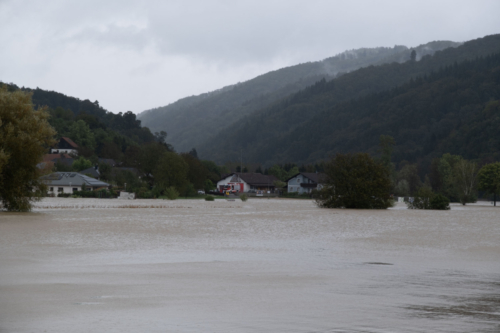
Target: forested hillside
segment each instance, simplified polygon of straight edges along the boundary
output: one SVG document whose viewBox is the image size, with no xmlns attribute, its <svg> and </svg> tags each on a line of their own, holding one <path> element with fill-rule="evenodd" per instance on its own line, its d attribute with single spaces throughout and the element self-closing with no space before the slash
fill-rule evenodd
<svg viewBox="0 0 500 333">
<path fill-rule="evenodd" d="M 96 155 L 100 157 L 119 159 L 128 147 L 140 145 L 158 140 L 158 137 L 151 133 L 149 129 L 141 126 L 141 122 L 136 119 L 136 115 L 130 111 L 123 113 L 115 114 L 102 108 L 97 101 L 93 102 L 72 97 L 57 92 L 40 89 L 20 88 L 32 93 L 32 100 L 35 107 L 47 106 L 51 116 L 49 121 L 56 131 L 58 138 L 64 136 L 70 137 L 80 146 L 82 155 L 89 157 Z M 15 84 L 8 85 L 10 91 L 20 89 Z"/>
<path fill-rule="evenodd" d="M 323 159 L 336 152 L 361 151 L 375 152 L 380 134 L 393 135 L 398 145 L 394 155 L 394 161 L 408 160 L 414 161 L 443 152 L 453 152 L 467 157 L 478 156 L 480 151 L 487 155 L 477 141 L 467 152 L 458 151 L 463 148 L 454 136 L 461 131 L 469 133 L 466 127 L 489 102 L 500 98 L 495 63 L 496 56 L 482 59 L 476 59 L 500 52 L 500 35 L 494 35 L 468 42 L 456 48 L 449 48 L 424 57 L 419 61 L 410 61 L 363 68 L 330 81 L 322 80 L 316 84 L 242 119 L 231 128 L 214 136 L 198 149 L 201 156 L 220 162 L 234 159 L 242 149 L 247 161 L 258 162 L 268 165 L 285 161 L 300 163 L 314 162 Z M 486 136 L 481 139 L 491 143 L 492 137 Z"/>
<path fill-rule="evenodd" d="M 243 117 L 252 113 L 313 84 L 322 79 L 330 79 L 369 65 L 396 62 L 403 62 L 409 60 L 411 52 L 406 46 L 396 46 L 392 48 L 366 48 L 347 51 L 322 61 L 306 63 L 285 68 L 265 74 L 248 81 L 224 88 L 214 92 L 191 97 L 185 98 L 167 106 L 143 112 L 138 117 L 143 123 L 154 131 L 165 130 L 168 134 L 172 144 L 181 151 L 187 151 L 204 143 L 208 137 L 226 129 Z M 441 49 L 459 45 L 459 43 L 443 41 L 433 42 L 414 48 L 417 59 Z"/>
</svg>

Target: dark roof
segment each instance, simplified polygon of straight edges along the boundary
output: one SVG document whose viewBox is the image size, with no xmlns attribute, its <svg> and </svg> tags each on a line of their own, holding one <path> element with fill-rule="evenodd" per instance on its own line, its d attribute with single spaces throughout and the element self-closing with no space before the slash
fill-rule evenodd
<svg viewBox="0 0 500 333">
<path fill-rule="evenodd" d="M 115 174 L 116 174 L 117 171 L 128 171 L 133 173 L 138 176 L 140 176 L 140 173 L 138 169 L 131 167 L 115 167 L 112 169 L 112 173 Z"/>
<path fill-rule="evenodd" d="M 296 174 L 285 181 L 287 182 L 291 179 L 294 178 L 300 174 L 307 178 L 311 180 L 315 183 L 318 184 L 322 184 L 326 182 L 326 174 L 322 173 L 309 173 L 301 172 L 297 174 Z"/>
<path fill-rule="evenodd" d="M 46 162 L 54 162 L 54 160 L 65 158 L 69 159 L 73 158 L 68 154 L 45 154 L 43 157 L 43 161 Z"/>
<path fill-rule="evenodd" d="M 116 164 L 116 162 L 112 159 L 102 158 L 98 158 L 98 162 L 101 163 L 109 164 L 111 166 L 115 166 Z"/>
<path fill-rule="evenodd" d="M 52 160 L 52 162 L 57 163 L 63 164 L 67 166 L 72 166 L 75 159 L 71 158 L 56 158 Z"/>
<path fill-rule="evenodd" d="M 89 168 L 78 172 L 81 174 L 85 175 L 89 175 L 95 178 L 99 178 L 100 176 L 100 174 L 98 170 L 97 171 L 95 167 L 91 167 Z"/>
<path fill-rule="evenodd" d="M 66 137 L 62 137 L 61 140 L 63 140 L 67 142 L 70 146 L 76 149 L 77 147 L 78 149 L 78 145 L 71 140 L 70 138 Z"/>
<path fill-rule="evenodd" d="M 72 186 L 81 186 L 84 184 L 87 186 L 96 187 L 100 187 L 109 186 L 109 184 L 76 172 L 56 172 L 39 178 L 49 186 L 70 186 L 70 182 Z"/>
<path fill-rule="evenodd" d="M 250 185 L 257 186 L 274 186 L 272 182 L 279 180 L 278 178 L 273 175 L 264 175 L 260 173 L 233 173 L 222 176 L 222 180 L 232 175 L 235 175 L 239 177 L 248 184 Z"/>
</svg>

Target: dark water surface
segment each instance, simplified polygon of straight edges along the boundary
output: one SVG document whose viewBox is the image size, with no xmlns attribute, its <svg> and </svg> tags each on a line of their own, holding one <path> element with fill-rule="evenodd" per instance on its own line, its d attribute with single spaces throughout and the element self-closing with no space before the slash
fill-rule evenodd
<svg viewBox="0 0 500 333">
<path fill-rule="evenodd" d="M 174 202 L 146 200 L 127 201 L 83 199 L 48 199 L 39 204 L 34 213 L 24 214 L 0 213 L 0 332 L 387 332 L 500 332 L 500 209 L 485 205 L 453 206 L 451 211 L 413 211 L 401 206 L 385 211 L 328 210 L 316 208 L 312 202 L 301 200 L 250 200 L 245 202 L 178 200 Z"/>
</svg>

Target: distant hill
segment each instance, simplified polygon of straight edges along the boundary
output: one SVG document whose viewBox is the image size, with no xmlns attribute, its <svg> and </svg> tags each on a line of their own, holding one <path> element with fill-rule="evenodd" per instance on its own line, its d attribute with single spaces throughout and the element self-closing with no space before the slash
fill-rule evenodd
<svg viewBox="0 0 500 333">
<path fill-rule="evenodd" d="M 220 132 L 224 132 L 240 119 L 270 105 L 323 79 L 328 80 L 367 66 L 394 62 L 403 62 L 410 59 L 410 50 L 405 46 L 395 46 L 391 48 L 365 48 L 347 51 L 322 61 L 305 63 L 270 72 L 245 82 L 226 87 L 210 93 L 185 98 L 166 106 L 146 111 L 138 115 L 144 126 L 148 127 L 153 131 L 167 131 L 169 140 L 180 152 L 200 147 L 208 138 Z M 443 49 L 460 45 L 460 43 L 444 41 L 430 43 L 416 47 L 417 59 Z"/>
<path fill-rule="evenodd" d="M 81 148 L 89 148 L 84 153 L 91 157 L 94 153 L 102 157 L 116 158 L 125 151 L 129 146 L 137 146 L 158 140 L 158 137 L 151 133 L 149 129 L 141 126 L 141 122 L 136 119 L 136 115 L 130 111 L 122 113 L 115 114 L 106 110 L 99 105 L 98 101 L 92 102 L 88 99 L 82 100 L 53 91 L 49 91 L 38 88 L 34 89 L 26 88 L 20 88 L 14 84 L 7 84 L 8 90 L 13 91 L 20 89 L 32 93 L 32 101 L 35 107 L 39 107 L 46 106 L 50 115 L 49 122 L 57 132 L 57 138 L 64 136 L 70 137 L 76 141 L 78 136 L 72 129 L 73 124 L 81 120 L 87 124 L 94 139 L 89 141 L 95 141 L 92 147 L 87 147 L 81 142 L 76 142 L 78 143 Z M 103 152 L 106 146 L 110 147 L 117 153 L 112 156 L 107 156 Z"/>
<path fill-rule="evenodd" d="M 424 57 L 419 61 L 409 61 L 362 68 L 329 81 L 323 80 L 243 118 L 228 129 L 216 135 L 197 148 L 199 155 L 220 162 L 234 160 L 242 149 L 245 161 L 268 165 L 290 161 L 298 163 L 314 162 L 323 159 L 336 152 L 363 151 L 375 153 L 378 143 L 378 137 L 382 134 L 394 136 L 398 144 L 394 157 L 395 161 L 407 160 L 414 161 L 428 157 L 440 152 L 453 152 L 471 158 L 487 154 L 478 142 L 469 148 L 458 145 L 453 133 L 468 132 L 464 127 L 486 107 L 488 102 L 500 99 L 497 77 L 498 73 L 494 61 L 485 67 L 483 58 L 500 52 L 500 34 L 467 42 L 457 48 L 449 48 Z M 439 82 L 429 81 L 437 72 L 448 77 Z M 481 137 L 486 143 L 495 140 L 491 133 Z M 469 74 L 477 69 L 467 64 L 477 64 L 481 69 L 469 79 Z M 456 66 L 461 69 L 454 74 L 448 71 Z M 488 82 L 487 87 L 483 87 L 482 76 Z"/>
</svg>

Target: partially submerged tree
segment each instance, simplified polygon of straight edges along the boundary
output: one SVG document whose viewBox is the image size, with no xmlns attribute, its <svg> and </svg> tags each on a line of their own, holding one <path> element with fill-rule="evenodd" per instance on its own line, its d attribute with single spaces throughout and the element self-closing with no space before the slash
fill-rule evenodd
<svg viewBox="0 0 500 333">
<path fill-rule="evenodd" d="M 476 163 L 465 160 L 462 159 L 455 164 L 454 169 L 454 181 L 456 192 L 461 203 L 464 205 L 469 202 L 476 202 L 476 187 L 477 173 L 478 169 Z"/>
<path fill-rule="evenodd" d="M 38 199 L 45 187 L 43 183 L 38 180 L 41 170 L 37 167 L 49 146 L 55 143 L 53 137 L 56 133 L 47 121 L 49 116 L 45 108 L 34 109 L 31 98 L 31 94 L 21 91 L 9 92 L 5 86 L 0 86 L 0 199 L 4 207 L 10 211 L 29 211 L 31 207 L 31 202 Z"/>
<path fill-rule="evenodd" d="M 496 206 L 497 195 L 500 191 L 500 162 L 495 163 L 491 163 L 486 165 L 482 167 L 478 173 L 478 181 L 479 189 L 485 191 L 490 194 L 493 194 L 494 206 Z"/>
<path fill-rule="evenodd" d="M 441 194 L 435 194 L 429 186 L 423 186 L 417 191 L 412 199 L 406 203 L 409 209 L 425 209 L 446 210 L 450 210 L 449 202 L 448 198 Z"/>
<path fill-rule="evenodd" d="M 359 153 L 357 154 L 337 154 L 326 166 L 325 171 L 327 178 L 325 185 L 317 194 L 316 202 L 320 207 L 333 208 L 368 208 L 385 209 L 393 205 L 390 199 L 391 183 L 388 169 L 382 164 L 373 160 L 367 153 Z"/>
</svg>

